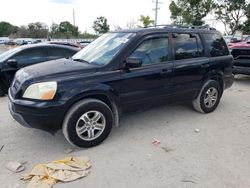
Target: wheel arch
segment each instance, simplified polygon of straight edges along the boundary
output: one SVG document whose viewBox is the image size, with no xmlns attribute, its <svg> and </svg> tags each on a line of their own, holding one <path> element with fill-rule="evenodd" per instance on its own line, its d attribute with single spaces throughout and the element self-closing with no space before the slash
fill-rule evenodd
<svg viewBox="0 0 250 188">
<path fill-rule="evenodd" d="M 74 97 L 75 98 L 70 99 L 67 105 L 65 114 L 70 110 L 72 106 L 73 106 L 80 101 L 84 100 L 85 99 L 96 99 L 101 101 L 108 105 L 111 110 L 112 111 L 114 116 L 113 125 L 117 127 L 118 125 L 119 127 L 119 117 L 120 113 L 119 106 L 119 101 L 117 96 L 115 96 L 112 94 L 105 91 L 88 91 L 90 92 L 85 92 Z"/>
</svg>

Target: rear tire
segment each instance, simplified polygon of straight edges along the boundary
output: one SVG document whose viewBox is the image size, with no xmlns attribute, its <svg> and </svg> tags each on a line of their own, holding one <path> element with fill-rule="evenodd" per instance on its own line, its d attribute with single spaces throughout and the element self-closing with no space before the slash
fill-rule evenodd
<svg viewBox="0 0 250 188">
<path fill-rule="evenodd" d="M 72 106 L 66 115 L 64 120 L 62 130 L 63 128 L 63 133 L 67 141 L 72 145 L 85 148 L 92 147 L 97 145 L 104 141 L 108 136 L 111 131 L 113 123 L 113 114 L 111 110 L 108 105 L 103 102 L 99 100 L 93 99 L 85 99 Z"/>
<path fill-rule="evenodd" d="M 194 99 L 192 103 L 195 110 L 202 113 L 209 113 L 214 111 L 217 107 L 220 101 L 220 99 L 222 95 L 222 89 L 217 81 L 213 80 L 210 80 L 206 82 L 201 89 L 196 99 Z"/>
</svg>

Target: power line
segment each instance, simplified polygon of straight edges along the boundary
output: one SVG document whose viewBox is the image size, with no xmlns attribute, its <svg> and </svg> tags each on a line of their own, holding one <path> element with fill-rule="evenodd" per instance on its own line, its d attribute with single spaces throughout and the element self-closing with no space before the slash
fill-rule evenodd
<svg viewBox="0 0 250 188">
<path fill-rule="evenodd" d="M 152 10 L 155 11 L 155 19 L 154 24 L 156 28 L 158 17 L 158 10 L 160 9 L 159 4 L 162 4 L 162 2 L 160 2 L 157 0 L 153 1 L 154 4 L 155 2 L 155 8 Z"/>
</svg>

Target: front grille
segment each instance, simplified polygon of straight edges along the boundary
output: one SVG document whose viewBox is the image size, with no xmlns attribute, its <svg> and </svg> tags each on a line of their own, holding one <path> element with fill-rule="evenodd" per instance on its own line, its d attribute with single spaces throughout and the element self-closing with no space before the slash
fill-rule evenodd
<svg viewBox="0 0 250 188">
<path fill-rule="evenodd" d="M 250 59 L 250 48 L 248 49 L 233 49 L 232 52 L 231 52 L 235 60 L 240 59 Z"/>
</svg>

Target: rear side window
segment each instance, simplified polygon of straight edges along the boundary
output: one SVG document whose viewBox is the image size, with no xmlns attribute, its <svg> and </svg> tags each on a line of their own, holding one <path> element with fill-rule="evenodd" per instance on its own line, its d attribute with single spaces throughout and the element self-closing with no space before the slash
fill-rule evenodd
<svg viewBox="0 0 250 188">
<path fill-rule="evenodd" d="M 156 38 L 148 39 L 142 42 L 137 48 L 131 55 L 130 57 L 134 57 L 141 58 L 142 60 L 142 65 L 154 64 L 157 63 L 166 62 L 168 59 L 168 38 L 166 37 L 159 37 L 161 38 Z"/>
<path fill-rule="evenodd" d="M 229 51 L 227 46 L 222 36 L 218 34 L 204 34 L 204 37 L 206 42 L 208 46 L 211 57 L 213 57 L 229 55 Z"/>
<path fill-rule="evenodd" d="M 203 49 L 199 35 L 195 34 L 186 34 L 183 33 L 179 34 L 174 34 L 172 35 L 173 41 L 174 54 L 175 60 L 187 59 L 192 58 L 197 58 L 203 56 Z"/>
<path fill-rule="evenodd" d="M 60 48 L 48 48 L 48 50 L 49 58 L 52 59 L 67 57 L 70 57 L 76 53 L 74 51 L 74 54 L 71 50 Z"/>
</svg>

